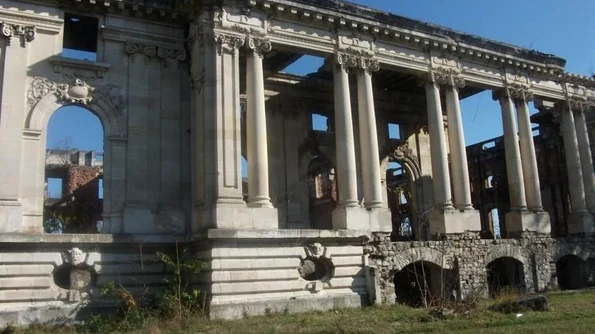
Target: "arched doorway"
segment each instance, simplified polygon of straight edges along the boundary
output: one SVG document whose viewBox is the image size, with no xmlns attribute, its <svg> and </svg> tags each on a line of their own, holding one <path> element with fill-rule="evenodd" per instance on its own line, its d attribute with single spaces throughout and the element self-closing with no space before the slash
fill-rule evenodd
<svg viewBox="0 0 595 334">
<path fill-rule="evenodd" d="M 307 172 L 308 184 L 309 213 L 310 227 L 314 229 L 332 229 L 332 212 L 337 206 L 337 184 L 335 174 L 335 168 L 329 159 L 321 155 L 318 155 L 309 161 Z"/>
<path fill-rule="evenodd" d="M 575 255 L 570 254 L 562 257 L 556 262 L 556 274 L 559 288 L 562 290 L 569 290 L 585 288 L 589 285 L 588 278 L 589 280 L 588 273 L 587 262 Z"/>
<path fill-rule="evenodd" d="M 53 113 L 49 120 L 47 127 L 45 164 L 43 204 L 43 228 L 45 233 L 97 233 L 101 230 L 103 222 L 103 201 L 105 193 L 103 188 L 104 146 L 104 131 L 100 119 L 91 111 L 81 106 L 75 105 L 61 107 Z"/>
<path fill-rule="evenodd" d="M 486 266 L 487 274 L 488 291 L 491 297 L 494 297 L 506 291 L 517 292 L 525 292 L 525 278 L 524 274 L 523 263 L 516 259 L 509 257 L 501 257 L 492 261 Z"/>
<path fill-rule="evenodd" d="M 433 301 L 453 298 L 456 287 L 457 280 L 457 276 L 454 270 L 447 270 L 434 263 L 421 260 L 409 264 L 396 273 L 393 280 L 395 289 L 396 301 L 414 307 L 428 307 Z"/>
</svg>

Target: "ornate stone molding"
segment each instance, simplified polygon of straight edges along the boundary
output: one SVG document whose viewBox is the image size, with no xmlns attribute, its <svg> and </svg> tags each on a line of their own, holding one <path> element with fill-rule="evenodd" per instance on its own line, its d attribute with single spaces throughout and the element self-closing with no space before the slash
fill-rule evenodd
<svg viewBox="0 0 595 334">
<path fill-rule="evenodd" d="M 234 54 L 238 49 L 244 45 L 245 39 L 239 36 L 221 33 L 215 33 L 214 38 L 218 54 Z"/>
<path fill-rule="evenodd" d="M 195 73 L 191 74 L 190 80 L 190 84 L 191 88 L 195 90 L 197 93 L 201 93 L 204 84 L 204 80 L 205 72 L 203 68 L 199 73 Z"/>
<path fill-rule="evenodd" d="M 126 53 L 130 56 L 132 61 L 134 61 L 137 54 L 145 55 L 145 62 L 149 62 L 152 58 L 156 57 L 162 60 L 164 67 L 169 67 L 171 63 L 177 68 L 179 64 L 187 59 L 186 51 L 182 48 L 173 48 L 136 42 L 127 42 L 125 48 Z"/>
<path fill-rule="evenodd" d="M 61 82 L 53 81 L 45 77 L 35 77 L 27 93 L 27 102 L 30 107 L 34 106 L 44 97 L 53 93 L 61 102 L 68 103 L 74 103 L 87 105 L 97 103 L 101 100 L 108 103 L 122 116 L 125 107 L 122 89 L 118 86 L 112 84 L 94 85 L 95 78 L 76 74 L 64 74 Z"/>
<path fill-rule="evenodd" d="M 20 38 L 21 44 L 22 47 L 26 47 L 27 43 L 33 41 L 36 36 L 36 26 L 27 26 L 16 24 L 11 24 L 4 22 L 0 25 L 2 35 L 8 38 L 8 45 L 12 45 L 11 44 L 12 37 L 16 37 Z"/>
<path fill-rule="evenodd" d="M 588 100 L 585 96 L 570 96 L 567 100 L 568 111 L 579 112 L 584 112 L 588 107 L 593 105 L 593 102 Z"/>
<path fill-rule="evenodd" d="M 342 68 L 346 69 L 353 68 L 357 67 L 358 63 L 358 61 L 357 56 L 356 56 L 352 54 L 340 52 L 336 54 L 335 61 L 336 65 Z"/>
<path fill-rule="evenodd" d="M 270 52 L 272 49 L 272 45 L 269 39 L 263 38 L 258 38 L 250 36 L 248 37 L 247 38 L 247 47 L 254 52 L 255 55 L 257 55 L 262 58 L 264 54 Z"/>
</svg>

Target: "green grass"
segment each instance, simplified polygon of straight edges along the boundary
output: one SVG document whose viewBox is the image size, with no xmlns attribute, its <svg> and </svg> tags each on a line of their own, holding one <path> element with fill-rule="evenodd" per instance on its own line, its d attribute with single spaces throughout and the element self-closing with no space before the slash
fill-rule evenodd
<svg viewBox="0 0 595 334">
<path fill-rule="evenodd" d="M 324 312 L 313 312 L 287 315 L 277 314 L 231 321 L 209 321 L 202 319 L 191 319 L 184 329 L 177 323 L 157 320 L 148 323 L 133 333 L 281 333 L 449 333 L 590 333 L 595 332 L 595 291 L 589 290 L 573 293 L 548 293 L 550 310 L 546 312 L 522 312 L 523 316 L 519 318 L 514 314 L 504 314 L 495 312 L 488 309 L 495 301 L 482 301 L 469 315 L 460 315 L 448 320 L 436 320 L 429 316 L 427 310 L 399 306 L 368 307 L 361 309 L 347 309 Z M 75 333 L 75 329 L 63 328 L 41 328 L 37 327 L 26 330 L 19 330 L 15 333 L 55 333 L 66 334 Z"/>
</svg>

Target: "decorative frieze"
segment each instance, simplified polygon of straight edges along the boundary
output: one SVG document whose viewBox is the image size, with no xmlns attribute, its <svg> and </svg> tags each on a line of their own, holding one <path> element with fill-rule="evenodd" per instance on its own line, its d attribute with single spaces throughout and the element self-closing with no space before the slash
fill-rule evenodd
<svg viewBox="0 0 595 334">
<path fill-rule="evenodd" d="M 27 26 L 16 24 L 11 24 L 4 22 L 0 25 L 2 35 L 8 38 L 8 45 L 11 45 L 12 36 L 20 39 L 22 47 L 26 47 L 27 43 L 28 43 L 34 40 L 36 36 L 36 26 Z"/>
<path fill-rule="evenodd" d="M 34 106 L 44 97 L 51 94 L 55 94 L 61 102 L 68 103 L 74 103 L 87 105 L 96 103 L 100 100 L 107 102 L 122 116 L 125 106 L 121 87 L 112 84 L 92 85 L 96 78 L 75 74 L 64 74 L 61 82 L 53 81 L 45 77 L 35 77 L 27 93 L 27 102 L 30 107 Z"/>
</svg>

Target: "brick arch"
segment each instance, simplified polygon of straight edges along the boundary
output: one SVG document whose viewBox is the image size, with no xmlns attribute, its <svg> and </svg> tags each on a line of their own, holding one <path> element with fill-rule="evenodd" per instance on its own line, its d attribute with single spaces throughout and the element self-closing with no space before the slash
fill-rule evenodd
<svg viewBox="0 0 595 334">
<path fill-rule="evenodd" d="M 484 267 L 487 267 L 488 264 L 497 259 L 506 257 L 515 259 L 522 263 L 526 269 L 529 263 L 527 259 L 523 254 L 523 249 L 519 246 L 503 244 L 499 244 L 497 245 L 493 245 L 488 251 L 488 252 L 484 258 Z"/>
<path fill-rule="evenodd" d="M 429 247 L 416 247 L 414 248 L 410 248 L 404 251 L 398 253 L 393 257 L 395 258 L 393 274 L 401 270 L 410 264 L 421 261 L 433 263 L 443 269 L 453 269 L 452 264 L 448 261 L 446 261 L 446 257 L 444 253 Z"/>
</svg>

